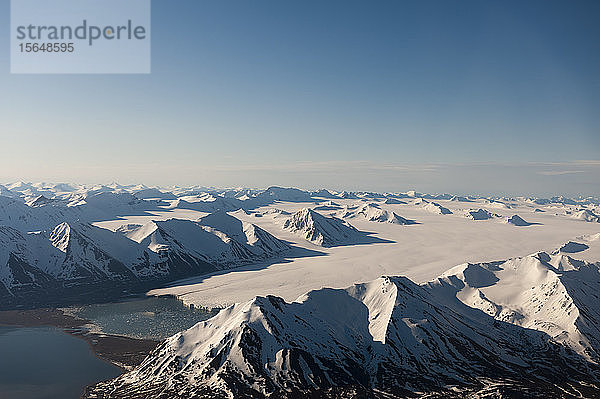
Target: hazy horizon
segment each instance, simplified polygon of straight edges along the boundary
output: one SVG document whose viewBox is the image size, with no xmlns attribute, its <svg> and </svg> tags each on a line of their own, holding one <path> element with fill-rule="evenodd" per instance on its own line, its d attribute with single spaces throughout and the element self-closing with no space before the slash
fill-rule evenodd
<svg viewBox="0 0 600 399">
<path fill-rule="evenodd" d="M 249 189 L 262 190 L 273 186 L 297 188 L 304 190 L 313 190 L 326 189 L 338 192 L 346 191 L 390 193 L 414 191 L 429 194 L 473 195 L 482 196 L 521 196 L 548 197 L 562 195 L 573 197 L 600 196 L 598 192 L 594 192 L 596 185 L 594 179 L 600 179 L 598 172 L 600 168 L 596 161 L 581 161 L 573 164 L 589 172 L 565 169 L 566 164 L 558 165 L 528 165 L 531 174 L 537 176 L 539 190 L 521 191 L 516 191 L 509 188 L 503 190 L 497 185 L 486 185 L 484 181 L 479 182 L 479 189 L 475 190 L 461 189 L 464 185 L 454 183 L 444 185 L 440 181 L 444 179 L 444 173 L 452 169 L 445 165 L 424 165 L 422 173 L 429 175 L 427 182 L 420 181 L 415 176 L 414 184 L 382 186 L 343 185 L 338 183 L 334 183 L 321 185 L 310 182 L 312 175 L 306 172 L 296 171 L 296 176 L 300 175 L 305 184 L 293 184 L 294 179 L 287 177 L 282 177 L 279 182 L 275 181 L 268 184 L 235 184 L 236 179 L 232 178 L 232 184 L 205 184 L 211 179 L 190 180 L 177 183 L 140 180 L 118 180 L 109 178 L 96 180 L 77 179 L 73 180 L 55 179 L 8 179 L 0 180 L 0 185 L 5 186 L 21 182 L 29 184 L 57 184 L 62 183 L 91 186 L 98 185 L 117 185 L 128 186 L 141 185 L 166 189 L 176 186 L 181 187 L 197 186 L 206 188 L 223 189 Z M 577 179 L 573 185 L 584 185 L 590 189 L 586 192 L 553 191 L 544 187 L 549 180 L 559 179 L 571 179 L 574 175 Z M 397 177 L 398 171 L 405 177 L 414 171 L 411 167 L 388 165 L 382 168 L 366 167 L 362 164 L 353 166 L 365 174 L 375 171 L 379 174 L 386 173 Z M 473 179 L 485 179 L 488 175 L 478 175 L 472 171 L 474 165 L 454 165 L 457 170 L 453 173 L 458 173 L 473 182 Z M 522 173 L 522 165 L 505 166 L 500 169 L 509 173 L 518 174 Z M 481 168 L 494 168 L 497 172 L 499 165 L 476 165 Z M 437 187 L 447 187 L 447 189 L 437 189 Z M 432 175 L 437 175 L 437 179 L 433 179 Z M 440 183 L 436 186 L 433 181 Z M 338 168 L 345 167 L 338 164 Z M 562 170 L 556 166 L 563 166 Z M 318 164 L 313 168 L 319 168 Z M 485 187 L 490 188 L 486 192 Z"/>
<path fill-rule="evenodd" d="M 183 0 L 176 3 L 152 2 L 152 73 L 148 75 L 10 75 L 8 34 L 0 37 L 0 130 L 4 139 L 0 151 L 0 181 L 142 182 L 149 185 L 194 184 L 209 186 L 266 187 L 272 185 L 374 191 L 404 191 L 540 195 L 558 194 L 577 195 L 600 194 L 600 82 L 598 78 L 600 25 L 596 23 L 600 3 L 589 1 L 570 3 L 553 1 L 432 3 L 384 1 L 374 4 L 352 1 L 285 3 L 259 2 L 201 2 Z M 0 24 L 9 25 L 9 0 L 0 0 Z"/>
</svg>

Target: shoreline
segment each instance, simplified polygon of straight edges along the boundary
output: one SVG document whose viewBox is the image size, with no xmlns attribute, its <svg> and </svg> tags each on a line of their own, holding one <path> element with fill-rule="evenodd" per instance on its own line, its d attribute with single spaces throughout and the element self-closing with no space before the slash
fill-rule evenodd
<svg viewBox="0 0 600 399">
<path fill-rule="evenodd" d="M 96 332 L 85 331 L 84 325 L 92 323 L 88 320 L 79 318 L 68 314 L 57 308 L 39 308 L 41 309 L 0 311 L 0 326 L 37 327 L 48 326 L 58 328 L 64 332 L 73 336 L 85 340 L 95 356 L 120 368 L 124 372 L 140 364 L 149 353 L 159 345 L 160 341 L 145 339 L 139 339 L 122 336 Z"/>
</svg>

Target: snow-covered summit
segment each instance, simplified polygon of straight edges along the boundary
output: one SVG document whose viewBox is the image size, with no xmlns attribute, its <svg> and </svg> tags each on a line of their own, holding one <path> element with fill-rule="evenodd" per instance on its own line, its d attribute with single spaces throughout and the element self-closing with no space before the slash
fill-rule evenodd
<svg viewBox="0 0 600 399">
<path fill-rule="evenodd" d="M 572 218 L 588 222 L 600 222 L 600 216 L 588 209 L 582 209 L 572 214 Z"/>
<path fill-rule="evenodd" d="M 282 187 L 272 186 L 256 196 L 259 201 L 263 201 L 266 203 L 270 203 L 274 201 L 301 202 L 312 202 L 311 193 L 295 188 L 286 188 Z"/>
<path fill-rule="evenodd" d="M 501 215 L 493 213 L 485 209 L 480 208 L 478 209 L 473 209 L 465 211 L 464 214 L 465 217 L 474 220 L 486 220 L 494 218 L 498 218 L 502 216 Z"/>
<path fill-rule="evenodd" d="M 244 222 L 222 211 L 218 211 L 202 218 L 196 222 L 188 220 L 172 219 L 161 221 L 153 221 L 138 227 L 132 226 L 126 230 L 126 236 L 154 252 L 167 256 L 181 258 L 194 258 L 223 267 L 265 259 L 281 253 L 289 249 L 288 245 L 255 225 Z"/>
<path fill-rule="evenodd" d="M 591 360 L 596 362 L 600 361 L 600 333 L 596 328 L 600 323 L 600 307 L 597 302 L 596 293 L 600 292 L 600 274 L 598 265 L 577 260 L 565 255 L 559 254 L 552 256 L 543 251 L 532 255 L 500 262 L 469 264 L 460 265 L 448 271 L 429 285 L 444 291 L 444 286 L 452 286 L 458 299 L 469 306 L 480 309 L 498 320 L 545 332 L 554 340 L 564 344 Z"/>
<path fill-rule="evenodd" d="M 408 219 L 398 215 L 394 212 L 381 208 L 378 204 L 369 203 L 367 204 L 361 205 L 354 209 L 348 209 L 340 211 L 339 216 L 346 218 L 361 218 L 368 221 L 394 224 L 407 225 L 417 224 L 415 220 Z"/>
<path fill-rule="evenodd" d="M 167 339 L 138 367 L 116 379 L 98 384 L 89 391 L 89 397 L 129 398 L 143 396 L 182 397 L 270 397 L 289 398 L 318 396 L 344 398 L 349 397 L 454 397 L 456 392 L 477 396 L 486 392 L 490 385 L 502 391 L 517 393 L 535 392 L 552 397 L 584 391 L 599 393 L 594 372 L 586 373 L 585 361 L 552 341 L 543 333 L 502 322 L 457 301 L 446 306 L 447 299 L 402 277 L 384 277 L 340 290 L 327 288 L 310 292 L 291 303 L 274 296 L 260 297 L 224 309 L 215 316 Z"/>
<path fill-rule="evenodd" d="M 515 214 L 508 218 L 507 217 L 506 223 L 511 224 L 515 226 L 521 226 L 519 227 L 529 226 L 533 224 L 526 221 L 518 215 Z"/>
<path fill-rule="evenodd" d="M 431 202 L 421 198 L 419 198 L 413 203 L 418 206 L 422 209 L 428 212 L 436 214 L 445 215 L 454 213 L 449 209 L 443 206 L 436 202 Z"/>
<path fill-rule="evenodd" d="M 118 281 L 132 289 L 139 287 L 141 283 L 158 282 L 193 276 L 272 258 L 283 254 L 290 249 L 289 245 L 253 224 L 242 222 L 226 214 L 207 215 L 201 222 L 175 219 L 138 224 L 127 224 L 115 232 L 80 221 L 72 220 L 60 223 L 50 229 L 44 229 L 29 234 L 8 226 L 0 226 L 0 297 L 5 307 L 14 303 L 37 303 L 44 300 L 59 303 L 62 296 L 81 291 L 86 287 L 91 290 L 104 286 L 112 281 Z M 46 208 L 30 208 L 21 203 L 25 207 L 33 210 Z"/>
<path fill-rule="evenodd" d="M 353 243 L 364 236 L 358 230 L 348 223 L 340 219 L 333 217 L 326 217 L 313 210 L 308 208 L 304 208 L 290 216 L 283 224 L 283 228 L 297 234 L 302 236 L 307 240 L 321 246 L 328 247 Z"/>
</svg>

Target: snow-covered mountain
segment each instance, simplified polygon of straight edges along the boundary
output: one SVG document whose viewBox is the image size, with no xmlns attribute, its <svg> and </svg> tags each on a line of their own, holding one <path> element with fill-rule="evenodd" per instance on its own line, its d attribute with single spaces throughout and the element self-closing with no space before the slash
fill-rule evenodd
<svg viewBox="0 0 600 399">
<path fill-rule="evenodd" d="M 233 211 L 240 209 L 250 209 L 255 207 L 254 203 L 250 204 L 250 200 L 244 201 L 234 198 L 225 198 L 220 197 L 216 198 L 211 198 L 207 200 L 189 201 L 186 199 L 180 198 L 174 201 L 170 204 L 169 209 L 185 209 L 203 212 L 208 212 L 210 213 L 218 211 L 222 211 L 226 212 Z"/>
<path fill-rule="evenodd" d="M 79 206 L 87 217 L 99 219 L 114 217 L 114 215 L 127 214 L 132 214 L 160 209 L 159 206 L 164 206 L 167 204 L 159 200 L 143 200 L 128 192 L 122 191 L 112 192 L 114 191 L 107 192 L 101 191 L 99 192 L 89 192 L 82 196 L 83 202 L 78 202 Z"/>
<path fill-rule="evenodd" d="M 219 211 L 198 219 L 198 223 L 203 226 L 211 228 L 218 232 L 221 232 L 243 244 L 250 249 L 256 256 L 269 257 L 273 255 L 290 249 L 289 245 L 254 224 L 242 221 L 224 212 Z"/>
<path fill-rule="evenodd" d="M 325 247 L 330 247 L 340 245 L 353 244 L 365 236 L 350 224 L 340 219 L 333 217 L 326 217 L 308 208 L 304 208 L 290 216 L 283 224 L 283 228 L 303 237 L 307 240 L 317 245 Z"/>
<path fill-rule="evenodd" d="M 126 264 L 132 267 L 136 262 L 135 255 L 141 256 L 135 244 L 128 241 L 109 231 L 87 224 L 78 224 L 63 222 L 55 227 L 50 233 L 48 237 L 49 244 L 58 251 L 51 255 L 47 252 L 42 253 L 35 265 L 59 280 L 67 281 L 71 284 L 76 284 L 83 281 L 88 282 L 120 279 L 118 280 L 135 279 L 135 274 Z M 46 234 L 42 232 L 34 235 L 39 239 L 44 239 Z M 37 249 L 42 249 L 41 242 L 38 242 Z"/>
<path fill-rule="evenodd" d="M 10 190 L 5 186 L 0 184 L 0 196 L 3 197 L 13 198 L 18 196 L 18 194 Z"/>
<path fill-rule="evenodd" d="M 480 208 L 478 209 L 473 209 L 465 211 L 464 214 L 465 217 L 474 220 L 486 220 L 494 218 L 498 218 L 502 216 L 489 211 L 485 209 Z"/>
<path fill-rule="evenodd" d="M 474 202 L 473 200 L 464 196 L 452 196 L 452 198 L 450 198 L 450 201 L 457 202 Z"/>
<path fill-rule="evenodd" d="M 402 204 L 406 204 L 406 202 L 400 200 L 392 197 L 388 198 L 384 201 L 384 204 L 393 205 Z"/>
<path fill-rule="evenodd" d="M 311 192 L 311 197 L 324 198 L 331 199 L 338 198 L 340 197 L 333 192 L 329 190 L 325 189 L 321 189 L 316 191 Z"/>
<path fill-rule="evenodd" d="M 286 398 L 317 397 L 321 398 L 392 397 L 579 397 L 599 394 L 598 367 L 554 341 L 547 334 L 500 321 L 483 312 L 465 305 L 454 297 L 455 292 L 440 286 L 420 286 L 403 277 L 383 277 L 367 283 L 357 284 L 346 289 L 323 289 L 310 292 L 291 303 L 274 296 L 261 297 L 223 309 L 214 317 L 167 339 L 140 366 L 113 380 L 100 383 L 88 390 L 88 398 L 209 398 Z"/>
<path fill-rule="evenodd" d="M 143 285 L 197 275 L 259 261 L 280 255 L 289 249 L 288 245 L 253 224 L 243 222 L 223 212 L 205 216 L 198 222 L 174 219 L 150 222 L 144 225 L 127 225 L 115 232 L 77 221 L 63 222 L 51 229 L 27 233 L 8 226 L 0 226 L 0 299 L 4 308 L 19 304 L 40 304 L 60 302 L 60 296 L 68 296 L 87 287 L 94 290 L 120 281 L 119 289 L 136 289 Z"/>
<path fill-rule="evenodd" d="M 142 214 L 154 210 L 160 210 L 159 206 L 166 205 L 160 201 L 151 201 L 141 200 L 126 192 L 116 192 L 94 191 L 83 194 L 79 193 L 70 193 L 65 197 L 52 199 L 42 195 L 36 197 L 12 198 L 0 196 L 0 225 L 9 226 L 24 231 L 48 230 L 62 222 L 91 222 L 99 220 L 114 219 L 117 215 Z"/>
<path fill-rule="evenodd" d="M 356 207 L 348 208 L 338 213 L 338 216 L 342 218 L 360 218 L 368 221 L 394 224 L 407 225 L 417 224 L 416 221 L 402 217 L 391 211 L 381 208 L 378 204 L 369 203 Z"/>
<path fill-rule="evenodd" d="M 37 206 L 28 206 L 21 198 L 12 198 L 0 196 L 0 225 L 12 227 L 20 231 L 25 232 L 52 228 L 63 221 L 78 219 L 81 214 L 80 210 L 70 209 L 60 206 L 54 206 L 48 203 Z"/>
<path fill-rule="evenodd" d="M 316 211 L 336 211 L 341 210 L 344 208 L 337 203 L 333 201 L 325 201 L 320 203 L 312 209 Z"/>
<path fill-rule="evenodd" d="M 589 249 L 589 246 L 583 243 L 582 243 L 570 241 L 560 247 L 557 251 L 553 252 L 553 255 L 560 253 L 560 252 L 565 253 L 575 253 L 583 251 Z"/>
<path fill-rule="evenodd" d="M 576 212 L 572 214 L 572 218 L 588 222 L 600 222 L 600 216 L 596 214 L 590 210 L 586 209 L 584 209 Z"/>
<path fill-rule="evenodd" d="M 430 202 L 424 199 L 418 199 L 415 203 L 415 205 L 419 206 L 419 207 L 428 212 L 436 214 L 445 215 L 452 214 L 453 212 L 449 209 L 443 206 L 436 202 Z"/>
<path fill-rule="evenodd" d="M 543 251 L 534 255 L 497 262 L 459 265 L 429 284 L 436 291 L 440 291 L 446 298 L 449 291 L 454 292 L 457 298 L 467 305 L 479 309 L 498 320 L 545 332 L 555 341 L 564 344 L 594 362 L 600 361 L 600 307 L 597 296 L 600 291 L 600 273 L 597 264 L 580 261 L 562 254 L 551 256 Z"/>
<path fill-rule="evenodd" d="M 134 196 L 139 199 L 155 199 L 174 200 L 178 198 L 172 193 L 170 192 L 163 192 L 156 188 L 143 188 L 133 192 Z"/>
<path fill-rule="evenodd" d="M 518 215 L 512 215 L 511 217 L 507 218 L 506 223 L 521 227 L 528 226 L 532 225 L 532 223 L 526 221 Z"/>
<path fill-rule="evenodd" d="M 266 204 L 276 201 L 299 202 L 312 202 L 312 198 L 311 193 L 306 191 L 295 188 L 286 188 L 273 186 L 265 190 L 256 196 L 256 199 Z M 321 192 L 320 194 L 325 194 Z"/>
<path fill-rule="evenodd" d="M 141 226 L 130 228 L 125 232 L 126 236 L 154 252 L 168 258 L 201 260 L 222 268 L 266 259 L 287 251 L 290 247 L 285 243 L 255 225 L 244 222 L 222 211 L 218 211 L 200 219 L 196 222 L 188 220 L 173 219 L 162 221 L 153 221 Z"/>
<path fill-rule="evenodd" d="M 138 245 L 118 234 L 83 223 L 63 222 L 51 230 L 25 233 L 8 226 L 0 226 L 0 303 L 2 308 L 17 305 L 42 305 L 59 303 L 64 299 L 68 301 L 72 295 L 81 295 L 82 291 L 89 291 L 89 296 L 80 299 L 94 298 L 94 291 L 109 288 L 112 295 L 128 287 L 134 289 L 139 286 L 140 280 L 135 270 L 138 265 L 153 263 L 153 259 L 144 256 Z"/>
<path fill-rule="evenodd" d="M 43 206 L 49 204 L 53 202 L 53 200 L 45 197 L 46 196 L 40 195 L 39 196 L 31 197 L 28 198 L 25 203 L 27 206 L 34 207 L 38 207 Z"/>
</svg>

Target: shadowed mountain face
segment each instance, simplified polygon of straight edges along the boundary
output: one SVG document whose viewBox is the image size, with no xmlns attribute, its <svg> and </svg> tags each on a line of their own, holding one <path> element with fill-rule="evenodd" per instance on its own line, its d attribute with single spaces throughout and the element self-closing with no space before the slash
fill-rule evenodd
<svg viewBox="0 0 600 399">
<path fill-rule="evenodd" d="M 390 241 L 371 236 L 367 233 L 358 230 L 348 222 L 338 218 L 324 216 L 317 212 L 309 208 L 305 208 L 292 215 L 284 221 L 283 228 L 317 245 L 324 247 L 331 247 L 349 245 L 354 245 L 378 243 L 390 243 Z"/>
<path fill-rule="evenodd" d="M 0 227 L 0 283 L 5 289 L 1 301 L 1 308 L 9 308 L 17 305 L 24 306 L 43 306 L 80 301 L 91 301 L 118 296 L 124 291 L 138 290 L 150 283 L 217 270 L 215 266 L 199 258 L 195 259 L 163 255 L 152 251 L 119 234 L 87 224 L 71 222 L 58 224 L 52 231 L 23 234 L 8 227 Z"/>
<path fill-rule="evenodd" d="M 328 247 L 350 243 L 354 243 L 362 237 L 361 233 L 348 223 L 336 218 L 330 217 L 326 217 L 310 209 L 305 208 L 290 216 L 284 223 L 283 228 L 302 236 L 307 240 L 324 247 Z"/>
<path fill-rule="evenodd" d="M 589 246 L 585 244 L 571 241 L 569 241 L 569 242 L 563 245 L 558 251 L 564 253 L 574 253 L 581 252 L 589 248 Z"/>
<path fill-rule="evenodd" d="M 596 214 L 593 211 L 586 209 L 577 212 L 572 215 L 573 218 L 584 221 L 589 222 L 600 222 L 600 216 Z"/>
<path fill-rule="evenodd" d="M 434 394 L 440 397 L 461 397 L 494 389 L 527 397 L 576 397 L 578 390 L 590 394 L 600 394 L 597 384 L 598 369 L 573 351 L 553 342 L 547 334 L 500 321 L 453 299 L 452 294 L 429 286 L 418 286 L 406 278 L 384 277 L 368 283 L 354 285 L 346 289 L 323 289 L 311 292 L 290 304 L 277 297 L 261 297 L 223 309 L 218 315 L 168 339 L 137 368 L 114 380 L 96 385 L 86 394 L 91 398 L 144 398 L 237 397 L 260 398 L 267 396 L 281 398 L 320 397 L 416 397 Z M 492 279 L 484 283 L 494 284 Z"/>
<path fill-rule="evenodd" d="M 430 202 L 424 199 L 420 199 L 415 202 L 416 206 L 417 205 L 428 212 L 436 214 L 445 215 L 451 214 L 454 213 L 447 208 L 435 202 Z"/>
<path fill-rule="evenodd" d="M 382 209 L 376 204 L 365 204 L 354 208 L 341 210 L 338 214 L 339 217 L 352 219 L 357 218 L 373 222 L 388 223 L 402 225 L 409 225 L 418 224 L 416 221 L 402 217 L 391 211 Z"/>
<path fill-rule="evenodd" d="M 428 284 L 418 285 L 402 277 L 385 277 L 344 289 L 315 290 L 290 303 L 274 296 L 260 297 L 226 308 L 216 316 L 168 339 L 142 364 L 121 377 L 89 389 L 88 397 L 122 398 L 267 397 L 275 398 L 502 397 L 600 397 L 598 378 L 600 310 L 596 304 L 600 290 L 598 265 L 572 259 L 563 253 L 593 253 L 592 238 L 580 238 L 591 245 L 569 242 L 551 255 L 544 253 L 497 262 L 459 265 Z M 177 189 L 170 193 L 142 186 L 85 189 L 74 187 L 47 188 L 11 186 L 11 198 L 0 197 L 0 307 L 44 305 L 103 298 L 162 282 L 211 272 L 205 286 L 198 287 L 202 278 L 180 283 L 185 297 L 194 284 L 191 303 L 206 292 L 211 283 L 236 295 L 238 291 L 271 290 L 302 282 L 302 276 L 317 272 L 310 262 L 299 262 L 298 269 L 284 275 L 286 267 L 264 269 L 274 259 L 322 255 L 341 257 L 323 267 L 335 282 L 342 275 L 358 280 L 349 267 L 374 268 L 381 260 L 379 246 L 316 251 L 305 240 L 324 247 L 390 242 L 358 230 L 342 219 L 323 216 L 316 209 L 339 215 L 364 228 L 372 227 L 395 239 L 405 235 L 408 244 L 436 251 L 417 235 L 429 227 L 451 226 L 444 238 L 480 226 L 487 232 L 505 231 L 512 235 L 533 232 L 539 228 L 514 227 L 525 223 L 547 228 L 557 219 L 588 228 L 594 226 L 571 219 L 583 208 L 597 213 L 597 199 L 551 201 L 542 215 L 535 213 L 530 199 L 454 198 L 448 195 L 317 192 L 319 197 L 329 199 L 312 209 L 315 193 L 275 187 L 265 190 L 227 190 Z M 296 248 L 247 221 L 261 220 L 267 230 L 297 234 Z M 90 221 L 106 220 L 115 232 L 90 225 Z M 415 222 L 400 215 L 415 217 L 421 224 L 412 227 L 392 226 Z M 238 265 L 249 265 L 242 274 L 229 271 Z M 190 219 L 163 219 L 167 213 Z M 242 284 L 232 285 L 234 274 L 241 276 Z M 371 259 L 359 253 L 365 249 L 373 250 Z M 280 209 L 264 206 L 282 201 Z M 461 216 L 490 221 L 477 223 Z M 266 278 L 254 285 L 263 270 Z M 234 213 L 243 221 L 225 212 L 241 209 Z"/>
<path fill-rule="evenodd" d="M 524 220 L 524 219 L 517 215 L 514 215 L 507 219 L 507 223 L 517 226 L 521 227 L 525 226 L 529 226 L 533 224 L 531 223 L 530 223 Z"/>
<path fill-rule="evenodd" d="M 486 220 L 491 219 L 496 217 L 500 217 L 500 215 L 492 213 L 490 211 L 483 209 L 479 208 L 481 209 L 474 210 L 470 210 L 465 212 L 465 217 L 466 217 L 473 220 Z"/>
<path fill-rule="evenodd" d="M 63 222 L 49 231 L 23 233 L 11 227 L 0 226 L 0 308 L 10 308 L 18 305 L 35 306 L 68 303 L 73 300 L 85 301 L 120 296 L 124 290 L 133 291 L 161 282 L 203 274 L 271 258 L 290 250 L 289 246 L 258 227 L 241 221 L 222 212 L 204 218 L 199 222 L 175 219 L 152 222 L 145 225 L 129 225 L 117 233 L 81 222 Z"/>
<path fill-rule="evenodd" d="M 498 320 L 545 332 L 556 341 L 570 348 L 589 360 L 598 363 L 600 359 L 600 332 L 597 327 L 600 323 L 600 308 L 597 297 L 600 290 L 600 275 L 598 265 L 573 259 L 565 255 L 559 254 L 553 256 L 542 252 L 529 256 L 500 262 L 460 265 L 450 270 L 429 284 L 434 293 L 442 293 L 445 298 L 457 299 L 467 305 L 482 311 Z"/>
</svg>

